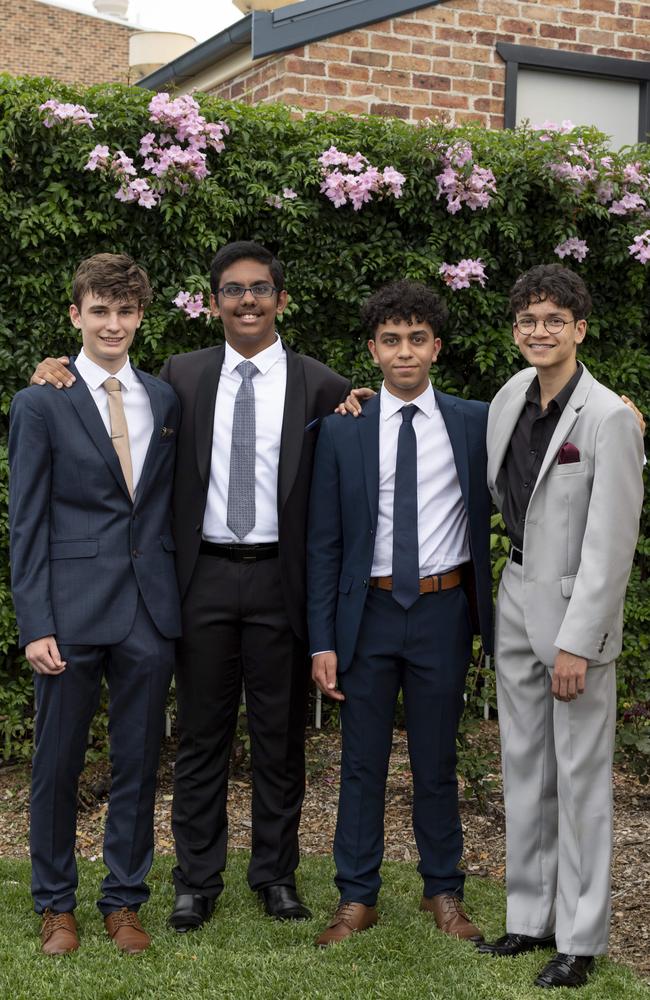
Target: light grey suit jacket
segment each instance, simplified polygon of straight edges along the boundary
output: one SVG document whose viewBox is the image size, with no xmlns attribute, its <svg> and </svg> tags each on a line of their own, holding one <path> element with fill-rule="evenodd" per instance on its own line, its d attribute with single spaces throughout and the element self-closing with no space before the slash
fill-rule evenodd
<svg viewBox="0 0 650 1000">
<path fill-rule="evenodd" d="M 593 665 L 614 660 L 621 651 L 624 596 L 635 550 L 643 493 L 642 473 L 643 444 L 636 418 L 615 394 L 600 384 L 585 369 L 560 418 L 540 470 L 526 515 L 522 568 L 525 625 L 531 647 L 538 659 L 551 667 L 559 648 L 586 658 Z M 532 367 L 514 375 L 496 395 L 489 409 L 487 436 L 489 489 L 498 508 L 502 510 L 504 497 L 503 462 L 514 429 L 525 403 L 525 393 L 536 373 Z M 580 461 L 558 465 L 558 451 L 565 442 L 571 442 L 579 451 Z"/>
</svg>

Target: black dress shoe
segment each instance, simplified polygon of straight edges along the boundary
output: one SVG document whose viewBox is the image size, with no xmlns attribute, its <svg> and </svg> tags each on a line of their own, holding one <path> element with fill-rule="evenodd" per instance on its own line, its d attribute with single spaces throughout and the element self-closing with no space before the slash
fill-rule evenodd
<svg viewBox="0 0 650 1000">
<path fill-rule="evenodd" d="M 182 893 L 176 895 L 175 906 L 168 920 L 168 924 L 179 933 L 184 933 L 201 927 L 211 916 L 214 910 L 215 900 L 196 893 Z"/>
<path fill-rule="evenodd" d="M 548 988 L 559 987 L 581 987 L 587 983 L 588 975 L 593 969 L 595 964 L 593 956 L 580 956 L 568 954 L 558 953 L 547 964 L 535 980 L 535 986 Z"/>
<path fill-rule="evenodd" d="M 271 885 L 259 890 L 259 897 L 263 903 L 267 915 L 278 920 L 306 920 L 312 917 L 311 911 L 302 903 L 298 896 L 295 888 L 287 885 Z"/>
<path fill-rule="evenodd" d="M 479 952 L 498 956 L 510 957 L 539 949 L 555 947 L 555 935 L 539 938 L 521 934 L 507 933 L 492 943 L 481 942 L 476 945 Z"/>
</svg>

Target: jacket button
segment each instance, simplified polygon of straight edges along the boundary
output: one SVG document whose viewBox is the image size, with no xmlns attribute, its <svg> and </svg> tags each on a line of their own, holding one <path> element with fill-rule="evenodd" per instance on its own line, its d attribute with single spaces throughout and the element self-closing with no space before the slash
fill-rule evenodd
<svg viewBox="0 0 650 1000">
<path fill-rule="evenodd" d="M 196 532 L 200 532 L 202 528 L 202 523 L 201 525 L 200 523 L 195 526 L 195 530 Z"/>
<path fill-rule="evenodd" d="M 142 553 L 138 550 L 137 549 L 133 549 L 132 552 L 132 554 L 134 558 L 138 558 Z"/>
</svg>

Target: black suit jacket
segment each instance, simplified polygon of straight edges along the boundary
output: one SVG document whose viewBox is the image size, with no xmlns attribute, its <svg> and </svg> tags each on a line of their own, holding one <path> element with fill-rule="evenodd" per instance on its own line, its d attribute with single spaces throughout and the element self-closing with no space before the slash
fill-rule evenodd
<svg viewBox="0 0 650 1000">
<path fill-rule="evenodd" d="M 306 638 L 306 524 L 314 451 L 320 423 L 349 392 L 350 382 L 316 360 L 296 353 L 284 345 L 287 357 L 287 380 L 282 429 L 278 481 L 278 510 L 280 565 L 284 601 L 293 630 L 300 638 Z M 198 557 L 209 482 L 215 405 L 219 379 L 225 352 L 224 345 L 170 357 L 164 365 L 159 377 L 171 384 L 181 401 L 182 417 L 178 441 L 173 503 L 178 581 L 182 598 L 186 594 Z"/>
</svg>

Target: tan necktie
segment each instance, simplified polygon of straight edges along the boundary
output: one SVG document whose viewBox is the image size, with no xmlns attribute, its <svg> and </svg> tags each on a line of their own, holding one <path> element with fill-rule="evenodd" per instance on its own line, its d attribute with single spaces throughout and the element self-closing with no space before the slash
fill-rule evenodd
<svg viewBox="0 0 650 1000">
<path fill-rule="evenodd" d="M 117 455 L 131 499 L 133 499 L 133 476 L 131 456 L 128 433 L 128 428 L 125 415 L 120 382 L 117 378 L 109 377 L 102 383 L 108 395 L 109 416 L 111 429 L 111 439 Z"/>
</svg>

